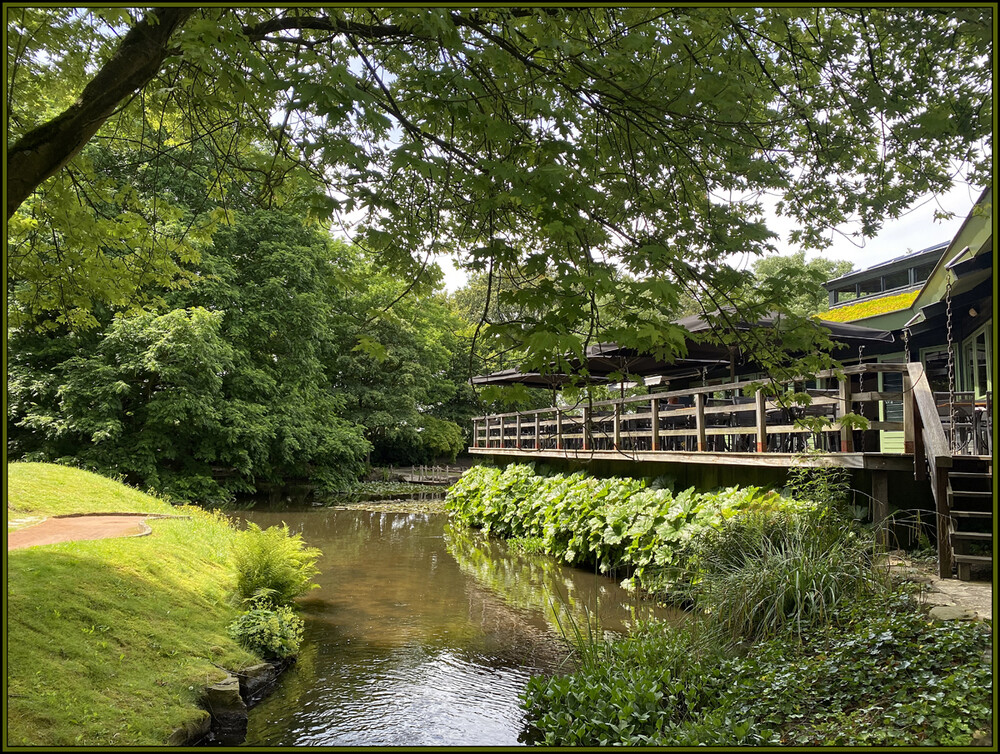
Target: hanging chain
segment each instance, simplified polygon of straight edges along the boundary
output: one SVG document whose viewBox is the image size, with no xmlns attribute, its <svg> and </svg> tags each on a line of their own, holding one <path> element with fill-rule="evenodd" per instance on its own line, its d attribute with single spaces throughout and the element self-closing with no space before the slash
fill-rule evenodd
<svg viewBox="0 0 1000 754">
<path fill-rule="evenodd" d="M 708 367 L 702 367 L 702 387 L 705 387 L 707 384 L 707 375 Z"/>
<path fill-rule="evenodd" d="M 946 305 L 947 351 L 947 376 L 949 395 L 949 422 L 951 437 L 951 451 L 957 451 L 957 434 L 955 426 L 956 417 L 954 404 L 955 394 L 954 371 L 953 329 L 952 316 L 952 303 L 951 299 L 952 289 L 952 276 L 949 270 L 947 280 L 945 297 Z"/>
<path fill-rule="evenodd" d="M 864 392 L 864 373 L 863 368 L 859 374 L 859 392 Z M 858 354 L 859 352 L 859 367 L 863 367 L 863 355 L 864 345 L 859 345 Z"/>
<path fill-rule="evenodd" d="M 902 334 L 904 345 L 904 363 L 910 363 L 909 333 L 909 328 L 903 328 Z"/>
</svg>

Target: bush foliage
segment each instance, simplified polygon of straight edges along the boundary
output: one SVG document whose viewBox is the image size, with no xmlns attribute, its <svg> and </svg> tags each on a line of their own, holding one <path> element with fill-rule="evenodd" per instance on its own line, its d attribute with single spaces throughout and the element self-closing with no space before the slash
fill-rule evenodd
<svg viewBox="0 0 1000 754">
<path fill-rule="evenodd" d="M 579 670 L 569 675 L 531 678 L 523 695 L 535 737 L 545 745 L 573 746 L 639 745 L 680 746 L 824 745 L 853 746 L 917 745 L 947 747 L 970 745 L 974 731 L 991 727 L 992 670 L 981 658 L 991 645 L 991 626 L 983 623 L 930 623 L 908 597 L 897 597 L 890 601 L 869 600 L 852 607 L 842 605 L 830 627 L 800 636 L 788 631 L 752 645 L 742 655 L 727 655 L 693 628 L 648 626 L 625 639 L 585 653 Z"/>
<path fill-rule="evenodd" d="M 253 600 L 253 607 L 230 624 L 228 631 L 230 636 L 246 649 L 255 653 L 266 659 L 283 659 L 297 654 L 301 644 L 303 632 L 303 620 L 295 615 L 291 607 L 283 605 L 274 606 L 266 599 Z"/>
<path fill-rule="evenodd" d="M 877 564 L 874 537 L 828 509 L 820 508 L 810 512 L 779 510 L 753 510 L 741 512 L 716 529 L 703 531 L 691 549 L 687 570 L 692 579 L 687 593 L 722 640 L 743 641 L 772 637 L 789 629 L 800 637 L 805 629 L 827 624 L 840 606 L 881 596 L 889 589 L 888 569 Z"/>
<path fill-rule="evenodd" d="M 481 466 L 471 468 L 448 492 L 445 502 L 456 522 L 481 529 L 486 533 L 502 538 L 530 539 L 536 548 L 575 566 L 595 566 L 604 574 L 620 569 L 633 575 L 624 586 L 640 585 L 648 589 L 668 589 L 687 578 L 684 567 L 693 541 L 701 531 L 714 529 L 741 511 L 778 508 L 808 510 L 816 507 L 814 503 L 790 500 L 756 487 L 730 488 L 713 493 L 696 492 L 693 488 L 676 493 L 640 479 L 624 478 L 597 479 L 581 473 L 540 476 L 531 465 L 515 464 L 503 470 Z"/>
<path fill-rule="evenodd" d="M 251 522 L 246 530 L 240 533 L 232 548 L 231 562 L 236 574 L 235 592 L 238 599 L 247 604 L 264 599 L 277 606 L 290 605 L 294 599 L 317 585 L 311 583 L 311 578 L 319 572 L 315 563 L 320 554 L 320 549 L 306 547 L 300 534 L 290 534 L 287 524 L 263 529 Z"/>
</svg>

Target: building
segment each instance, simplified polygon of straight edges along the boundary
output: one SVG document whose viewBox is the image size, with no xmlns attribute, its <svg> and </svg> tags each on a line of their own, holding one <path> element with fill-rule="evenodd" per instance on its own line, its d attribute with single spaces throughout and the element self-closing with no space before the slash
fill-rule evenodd
<svg viewBox="0 0 1000 754">
<path fill-rule="evenodd" d="M 935 524 L 940 576 L 970 578 L 972 567 L 991 566 L 995 507 L 992 473 L 993 421 L 993 268 L 991 191 L 986 190 L 952 240 L 827 282 L 832 308 L 818 316 L 843 344 L 836 356 L 845 368 L 794 380 L 783 387 L 811 395 L 809 406 L 791 407 L 761 386 L 761 376 L 738 368 L 732 354 L 709 352 L 689 353 L 691 363 L 655 364 L 642 354 L 624 353 L 613 344 L 601 344 L 587 355 L 589 373 L 596 374 L 605 362 L 619 371 L 644 374 L 626 365 L 628 361 L 671 379 L 665 392 L 481 417 L 474 420 L 472 454 L 510 460 L 542 459 L 587 468 L 596 473 L 673 474 L 683 485 L 778 484 L 790 468 L 805 466 L 849 468 L 856 490 L 870 490 L 876 522 L 893 523 L 890 514 L 924 509 Z M 494 374 L 473 381 L 524 380 L 532 375 Z M 852 425 L 851 415 L 867 418 L 867 429 Z M 772 327 L 767 318 L 745 327 Z M 691 321 L 689 331 L 708 325 Z"/>
</svg>

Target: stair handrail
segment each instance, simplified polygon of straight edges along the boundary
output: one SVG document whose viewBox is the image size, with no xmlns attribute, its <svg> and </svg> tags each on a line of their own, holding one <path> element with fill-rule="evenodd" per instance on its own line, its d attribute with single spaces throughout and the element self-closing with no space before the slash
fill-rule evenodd
<svg viewBox="0 0 1000 754">
<path fill-rule="evenodd" d="M 951 578 L 950 510 L 947 496 L 948 480 L 948 471 L 953 465 L 953 457 L 923 365 L 919 363 L 908 363 L 907 369 L 910 380 L 914 410 L 913 414 L 919 428 L 922 442 L 916 444 L 914 456 L 915 475 L 920 477 L 920 464 L 926 459 L 937 515 L 939 577 Z"/>
</svg>

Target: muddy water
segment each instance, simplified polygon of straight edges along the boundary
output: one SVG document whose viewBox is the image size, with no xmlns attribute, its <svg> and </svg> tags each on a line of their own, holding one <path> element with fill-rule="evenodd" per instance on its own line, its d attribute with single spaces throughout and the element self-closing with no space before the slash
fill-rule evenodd
<svg viewBox="0 0 1000 754">
<path fill-rule="evenodd" d="M 649 617 L 650 609 L 619 588 L 613 579 L 561 566 L 542 556 L 526 556 L 449 525 L 446 514 L 362 510 L 315 509 L 299 511 L 250 511 L 233 515 L 264 527 L 285 522 L 310 545 L 321 549 L 319 585 L 302 601 L 306 637 L 297 665 L 283 676 L 273 694 L 251 711 L 247 746 L 410 746 L 427 745 L 502 746 L 519 744 L 525 722 L 517 698 L 531 675 L 567 669 L 567 651 L 559 630 L 623 633 L 636 617 Z"/>
</svg>

